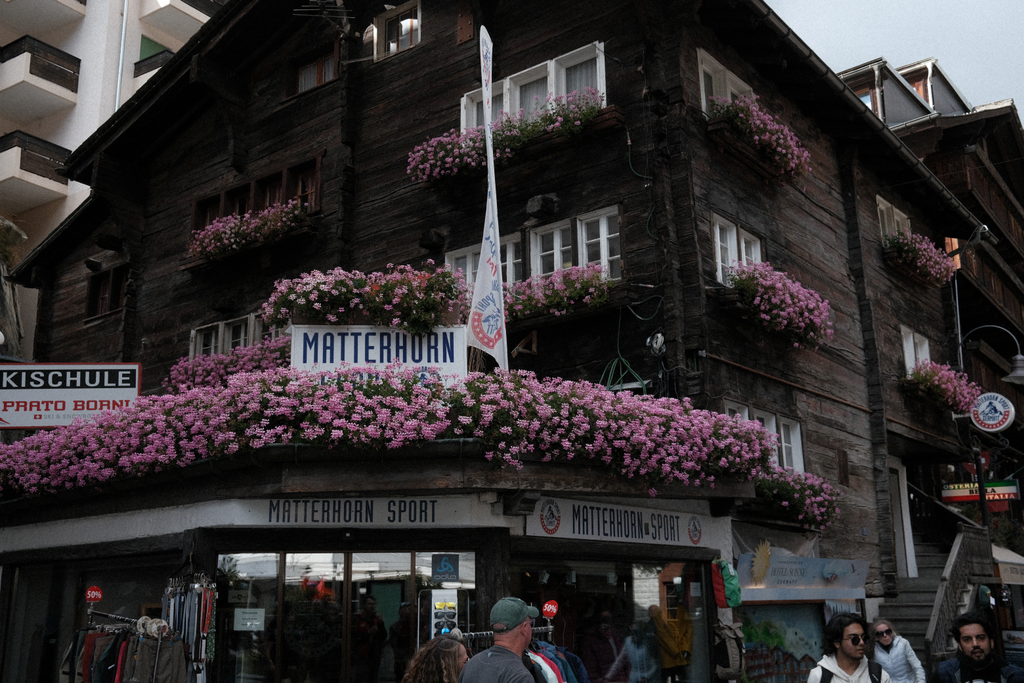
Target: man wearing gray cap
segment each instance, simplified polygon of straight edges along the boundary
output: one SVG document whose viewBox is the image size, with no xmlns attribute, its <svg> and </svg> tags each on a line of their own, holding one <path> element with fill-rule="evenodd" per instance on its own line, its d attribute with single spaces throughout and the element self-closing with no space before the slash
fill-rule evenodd
<svg viewBox="0 0 1024 683">
<path fill-rule="evenodd" d="M 539 617 L 539 611 L 518 598 L 507 597 L 498 601 L 492 608 L 490 614 L 491 626 L 494 632 L 494 646 L 472 657 L 459 675 L 459 683 L 534 683 L 533 675 L 528 671 L 522 660 L 522 656 L 532 640 L 532 625 L 531 618 Z"/>
</svg>

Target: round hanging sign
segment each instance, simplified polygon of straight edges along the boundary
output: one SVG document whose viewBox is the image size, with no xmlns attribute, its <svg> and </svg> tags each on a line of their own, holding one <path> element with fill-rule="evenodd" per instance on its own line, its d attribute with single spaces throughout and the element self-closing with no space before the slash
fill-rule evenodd
<svg viewBox="0 0 1024 683">
<path fill-rule="evenodd" d="M 971 410 L 970 414 L 973 424 L 979 429 L 985 432 L 994 433 L 1005 430 L 1013 423 L 1015 415 L 1015 409 L 1012 403 L 1005 397 L 998 393 L 988 392 L 978 397 Z"/>
<path fill-rule="evenodd" d="M 86 591 L 86 601 L 91 603 L 98 602 L 102 600 L 103 594 L 101 588 L 98 586 L 90 586 Z"/>
<path fill-rule="evenodd" d="M 542 615 L 547 618 L 552 618 L 557 615 L 558 609 L 558 602 L 552 600 L 545 603 L 542 608 Z"/>
</svg>

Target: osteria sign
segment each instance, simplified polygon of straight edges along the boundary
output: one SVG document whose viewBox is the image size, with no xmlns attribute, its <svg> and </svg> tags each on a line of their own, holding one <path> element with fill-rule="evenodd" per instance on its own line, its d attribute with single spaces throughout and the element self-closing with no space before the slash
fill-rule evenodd
<svg viewBox="0 0 1024 683">
<path fill-rule="evenodd" d="M 91 417 L 105 411 L 127 408 L 139 397 L 141 367 L 139 363 L 73 364 L 48 363 L 28 364 L 7 364 L 0 364 L 0 429 L 34 429 L 69 425 L 77 418 Z"/>
</svg>

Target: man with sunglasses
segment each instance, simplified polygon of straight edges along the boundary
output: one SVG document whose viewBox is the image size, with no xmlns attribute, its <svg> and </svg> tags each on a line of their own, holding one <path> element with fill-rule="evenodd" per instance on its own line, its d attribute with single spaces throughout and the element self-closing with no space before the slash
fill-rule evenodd
<svg viewBox="0 0 1024 683">
<path fill-rule="evenodd" d="M 979 610 L 961 615 L 955 620 L 950 633 L 957 642 L 958 649 L 954 658 L 942 662 L 937 669 L 934 681 L 938 683 L 973 683 L 977 682 L 1008 683 L 1024 683 L 1024 670 L 1005 661 L 993 651 L 993 641 L 995 630 L 992 621 Z"/>
<path fill-rule="evenodd" d="M 857 614 L 842 613 L 834 616 L 825 627 L 824 636 L 824 655 L 808 676 L 807 683 L 890 683 L 890 678 L 877 663 L 870 662 L 866 655 L 869 645 L 867 638 L 867 622 Z"/>
</svg>

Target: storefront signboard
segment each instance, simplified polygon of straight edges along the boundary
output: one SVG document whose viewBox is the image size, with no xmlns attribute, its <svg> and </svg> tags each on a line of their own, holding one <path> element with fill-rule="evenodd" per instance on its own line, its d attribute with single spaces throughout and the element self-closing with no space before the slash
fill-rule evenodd
<svg viewBox="0 0 1024 683">
<path fill-rule="evenodd" d="M 462 526 L 470 515 L 469 497 L 355 497 L 351 498 L 273 498 L 262 501 L 258 506 L 263 509 L 261 524 L 269 526 L 362 527 L 381 527 L 404 528 Z"/>
<path fill-rule="evenodd" d="M 0 367 L 0 429 L 34 429 L 69 425 L 77 418 L 86 418 L 108 410 L 129 407 L 139 395 L 141 365 L 137 363 L 75 364 L 42 363 L 34 364 L 18 364 L 2 363 Z"/>
<path fill-rule="evenodd" d="M 858 560 L 802 557 L 768 552 L 759 552 L 740 555 L 738 569 L 743 602 L 811 600 L 845 600 L 865 598 L 865 584 L 870 562 Z"/>
<path fill-rule="evenodd" d="M 534 513 L 527 518 L 526 535 L 565 539 L 609 541 L 680 546 L 706 546 L 705 530 L 711 520 L 703 515 L 659 509 L 556 498 L 542 498 L 537 505 Z"/>
<path fill-rule="evenodd" d="M 978 501 L 979 497 L 977 483 L 963 483 L 961 484 L 944 484 L 942 491 L 942 503 L 954 503 Z M 1006 480 L 1004 481 L 985 482 L 985 489 L 986 501 L 1011 500 L 1019 500 L 1018 480 Z"/>
<path fill-rule="evenodd" d="M 999 570 L 999 575 L 1004 584 L 1024 585 L 1024 565 L 1004 562 L 998 562 L 997 566 Z"/>
<path fill-rule="evenodd" d="M 1013 424 L 1015 416 L 1015 409 L 1013 405 L 1006 397 L 994 392 L 988 392 L 980 395 L 976 400 L 970 412 L 971 419 L 975 427 L 986 433 L 995 433 L 1000 432 L 1008 428 Z"/>
<path fill-rule="evenodd" d="M 364 367 L 382 370 L 389 366 L 412 368 L 422 376 L 462 377 L 467 374 L 467 340 L 465 327 L 438 327 L 427 333 L 414 335 L 399 329 L 364 325 L 333 326 L 315 325 L 291 325 L 291 367 L 313 371 L 326 371 L 349 367 Z"/>
</svg>

